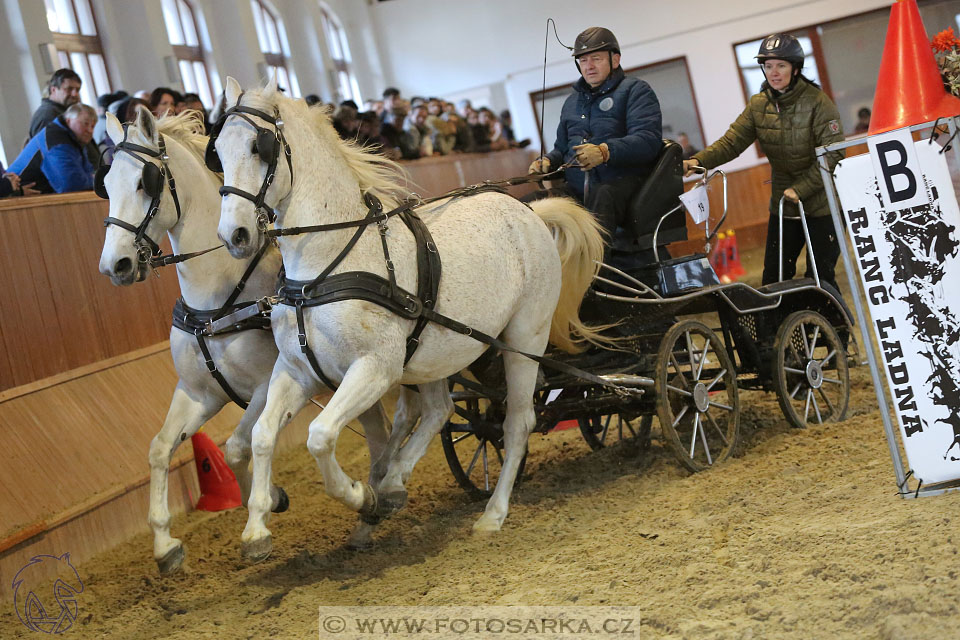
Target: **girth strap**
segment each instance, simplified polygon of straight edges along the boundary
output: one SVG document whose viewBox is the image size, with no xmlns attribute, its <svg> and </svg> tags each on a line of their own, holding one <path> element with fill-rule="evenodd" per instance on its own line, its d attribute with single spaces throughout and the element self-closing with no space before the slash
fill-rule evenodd
<svg viewBox="0 0 960 640">
<path fill-rule="evenodd" d="M 307 341 L 305 330 L 303 311 L 304 302 L 301 300 L 295 304 L 298 329 L 298 338 L 301 350 L 305 355 L 314 372 L 318 377 L 327 387 L 333 391 L 337 390 L 338 386 L 331 381 L 325 374 L 322 369 Z"/>
<path fill-rule="evenodd" d="M 198 330 L 194 334 L 204 358 L 208 370 L 223 390 L 233 402 L 245 410 L 249 404 L 241 398 L 233 389 L 217 368 L 208 348 L 202 331 Z"/>
</svg>

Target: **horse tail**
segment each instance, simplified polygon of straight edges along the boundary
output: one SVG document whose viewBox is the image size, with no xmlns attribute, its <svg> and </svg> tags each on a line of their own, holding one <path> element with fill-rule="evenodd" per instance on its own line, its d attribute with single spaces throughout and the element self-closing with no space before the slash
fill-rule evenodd
<svg viewBox="0 0 960 640">
<path fill-rule="evenodd" d="M 558 303 L 551 322 L 550 343 L 566 352 L 573 353 L 580 351 L 582 342 L 612 346 L 615 341 L 602 336 L 600 332 L 610 326 L 587 326 L 579 318 L 580 304 L 598 270 L 604 251 L 602 229 L 592 214 L 570 198 L 548 198 L 532 202 L 531 208 L 547 225 L 553 233 L 561 262 L 562 285 Z"/>
</svg>

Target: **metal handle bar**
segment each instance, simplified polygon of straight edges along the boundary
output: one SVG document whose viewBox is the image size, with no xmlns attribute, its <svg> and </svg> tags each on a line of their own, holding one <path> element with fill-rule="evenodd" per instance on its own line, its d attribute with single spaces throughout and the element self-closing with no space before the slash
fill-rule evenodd
<svg viewBox="0 0 960 640">
<path fill-rule="evenodd" d="M 725 172 L 720 169 L 716 169 L 713 173 L 708 174 L 708 170 L 701 166 L 696 166 L 691 168 L 694 172 L 702 173 L 704 177 L 698 181 L 706 188 L 710 181 L 719 174 L 722 178 L 723 194 L 723 213 L 716 225 L 711 232 L 708 218 L 705 225 L 705 244 L 708 245 L 714 238 L 727 217 L 728 208 L 727 179 Z M 657 223 L 653 236 L 653 249 L 656 263 L 660 261 L 657 241 L 660 227 L 666 218 L 685 206 L 681 203 L 664 214 Z"/>
<path fill-rule="evenodd" d="M 820 288 L 821 284 L 809 234 L 804 208 L 801 201 L 799 199 L 797 203 L 800 213 L 799 219 L 803 230 L 807 255 L 807 260 L 813 272 L 814 280 L 817 287 Z M 779 236 L 778 240 L 779 258 L 779 281 L 783 282 L 783 225 L 784 217 L 783 213 L 784 201 L 786 197 L 784 194 L 779 201 L 779 215 L 778 226 Z M 791 217 L 787 219 L 798 219 Z"/>
</svg>

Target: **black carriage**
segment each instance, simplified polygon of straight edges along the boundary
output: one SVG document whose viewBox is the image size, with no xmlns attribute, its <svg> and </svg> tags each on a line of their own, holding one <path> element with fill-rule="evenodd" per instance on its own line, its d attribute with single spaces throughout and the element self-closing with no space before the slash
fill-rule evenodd
<svg viewBox="0 0 960 640">
<path fill-rule="evenodd" d="M 796 428 L 844 419 L 849 397 L 848 367 L 856 361 L 856 346 L 851 330 L 853 319 L 838 291 L 819 281 L 814 263 L 814 278 L 793 279 L 757 288 L 739 282 L 721 283 L 705 254 L 666 258 L 666 244 L 686 239 L 686 215 L 678 198 L 683 191 L 681 151 L 678 144 L 666 140 L 652 172 L 632 197 L 627 223 L 619 229 L 603 266 L 580 310 L 583 318 L 593 324 L 613 325 L 605 332 L 618 340 L 615 348 L 591 345 L 579 355 L 548 351 L 547 356 L 613 381 L 644 389 L 642 394 L 624 392 L 543 367 L 536 395 L 537 433 L 548 433 L 561 421 L 576 420 L 586 442 L 595 450 L 617 442 L 620 446 L 644 448 L 649 440 L 654 416 L 658 419 L 662 438 L 684 466 L 696 473 L 726 459 L 735 451 L 739 440 L 740 389 L 775 391 L 786 419 Z M 465 373 L 450 379 L 456 413 L 440 433 L 445 455 L 459 486 L 478 497 L 491 494 L 502 462 L 505 387 L 501 360 L 492 348 Z M 717 223 L 704 229 L 707 250 L 726 218 L 726 177 L 720 170 L 702 180 L 705 184 L 722 177 L 724 212 Z M 801 213 L 800 227 L 807 233 Z"/>
</svg>

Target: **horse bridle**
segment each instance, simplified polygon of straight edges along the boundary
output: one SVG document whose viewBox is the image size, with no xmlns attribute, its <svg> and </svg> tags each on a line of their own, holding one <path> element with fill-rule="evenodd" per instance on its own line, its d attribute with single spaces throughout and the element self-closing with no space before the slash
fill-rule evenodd
<svg viewBox="0 0 960 640">
<path fill-rule="evenodd" d="M 117 218 L 108 216 L 104 221 L 104 226 L 115 225 L 134 234 L 134 243 L 137 249 L 139 263 L 151 266 L 159 266 L 170 263 L 163 256 L 158 243 L 148 235 L 147 229 L 158 213 L 165 181 L 175 202 L 178 223 L 182 214 L 175 181 L 169 168 L 164 138 L 158 134 L 159 142 L 157 151 L 127 141 L 128 124 L 123 124 L 124 138 L 116 147 L 116 152 L 125 152 L 144 165 L 141 175 L 140 184 L 144 191 L 151 199 L 147 212 L 140 224 L 135 227 L 131 224 Z M 95 176 L 94 185 L 96 194 L 103 199 L 110 199 L 103 180 L 112 165 L 102 163 L 98 168 Z M 155 164 L 147 158 L 157 158 L 161 165 Z"/>
<path fill-rule="evenodd" d="M 293 185 L 293 173 L 291 151 L 283 132 L 283 124 L 278 107 L 274 106 L 272 116 L 264 111 L 241 105 L 240 102 L 244 94 L 240 93 L 234 106 L 225 111 L 212 130 L 205 154 L 205 161 L 208 168 L 218 173 L 223 173 L 222 163 L 219 158 L 215 145 L 220 133 L 228 118 L 233 117 L 240 117 L 255 128 L 257 132 L 255 152 L 268 167 L 258 193 L 254 194 L 231 186 L 224 186 L 219 189 L 220 196 L 236 195 L 254 203 L 258 227 L 262 231 L 277 218 L 276 210 L 265 203 L 266 192 L 274 181 L 281 147 L 289 169 L 291 189 Z M 261 126 L 249 116 L 255 116 L 272 125 L 273 130 Z"/>
</svg>

